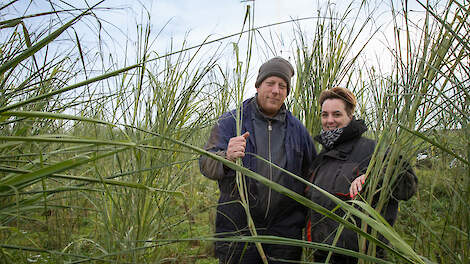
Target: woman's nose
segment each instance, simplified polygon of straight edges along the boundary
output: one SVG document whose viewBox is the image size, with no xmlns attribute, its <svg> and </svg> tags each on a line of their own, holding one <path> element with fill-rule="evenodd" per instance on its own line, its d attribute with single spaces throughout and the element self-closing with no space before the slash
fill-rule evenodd
<svg viewBox="0 0 470 264">
<path fill-rule="evenodd" d="M 330 114 L 327 118 L 327 123 L 333 123 L 334 121 L 334 119 Z"/>
</svg>

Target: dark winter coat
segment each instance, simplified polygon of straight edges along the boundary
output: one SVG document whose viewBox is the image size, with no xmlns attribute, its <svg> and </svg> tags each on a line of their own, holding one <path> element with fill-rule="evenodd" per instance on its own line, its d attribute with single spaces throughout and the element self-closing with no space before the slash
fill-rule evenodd
<svg viewBox="0 0 470 264">
<path fill-rule="evenodd" d="M 323 149 L 315 160 L 313 168 L 313 184 L 344 200 L 349 200 L 349 189 L 353 180 L 366 172 L 368 166 L 376 145 L 375 141 L 361 136 L 367 129 L 363 121 L 353 119 L 348 126 L 344 128 L 343 134 L 331 149 Z M 417 178 L 410 166 L 405 164 L 396 181 L 390 198 L 381 213 L 388 222 L 393 225 L 397 217 L 398 205 L 398 200 L 407 200 L 415 193 L 417 184 Z M 338 223 L 310 209 L 309 218 L 309 222 L 307 226 L 307 239 L 314 242 L 332 244 L 338 227 Z M 336 245 L 336 246 L 356 251 L 358 251 L 358 244 L 357 233 L 345 227 Z M 329 210 L 331 210 L 338 205 L 315 189 L 307 188 L 307 195 L 310 199 Z M 341 216 L 345 215 L 343 210 L 339 209 L 334 212 Z M 315 139 L 321 142 L 321 138 L 318 135 Z M 356 219 L 358 227 L 360 225 L 360 220 Z"/>
<path fill-rule="evenodd" d="M 260 196 L 265 197 L 259 193 L 260 183 L 246 176 L 246 182 L 249 195 L 250 212 L 256 226 L 258 234 L 268 234 L 301 239 L 307 211 L 304 207 L 288 197 L 282 195 L 275 200 L 276 204 L 265 218 L 265 211 L 261 212 L 258 205 Z M 218 203 L 216 219 L 216 233 L 229 233 L 229 235 L 249 235 L 245 212 L 239 201 L 239 192 L 236 187 L 235 172 L 227 167 L 219 168 L 207 166 L 210 160 L 201 156 L 200 161 L 201 172 L 207 177 L 215 179 L 209 175 L 212 170 L 223 170 L 222 175 L 218 180 L 218 184 L 220 191 L 220 197 Z M 285 169 L 305 179 L 309 177 L 309 169 L 316 153 L 312 139 L 305 127 L 290 112 L 286 110 L 285 125 L 284 147 L 286 163 Z M 230 138 L 236 136 L 235 110 L 222 115 L 212 130 L 206 148 L 210 151 L 224 156 Z M 245 150 L 246 154 L 242 160 L 243 166 L 257 173 L 257 159 L 248 153 L 258 153 L 258 148 L 267 147 L 263 145 L 258 146 L 254 139 L 256 138 L 253 122 L 256 105 L 251 102 L 256 98 L 250 98 L 243 103 L 243 116 L 241 133 L 250 132 Z M 305 184 L 284 173 L 277 179 L 278 183 L 300 194 L 304 194 Z"/>
</svg>

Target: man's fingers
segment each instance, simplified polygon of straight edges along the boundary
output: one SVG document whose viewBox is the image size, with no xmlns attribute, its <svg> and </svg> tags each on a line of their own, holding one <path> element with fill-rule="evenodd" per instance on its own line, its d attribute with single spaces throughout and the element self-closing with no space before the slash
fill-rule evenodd
<svg viewBox="0 0 470 264">
<path fill-rule="evenodd" d="M 249 135 L 249 132 L 245 132 L 243 135 L 231 138 L 229 141 L 228 147 L 230 147 L 232 145 L 241 145 L 245 146 L 246 144 L 246 139 Z"/>
<path fill-rule="evenodd" d="M 228 160 L 234 161 L 238 158 L 243 158 L 245 155 L 246 142 L 246 138 L 249 136 L 249 132 L 245 132 L 243 135 L 231 138 L 227 147 L 227 152 L 226 156 Z"/>
<path fill-rule="evenodd" d="M 234 161 L 238 158 L 246 156 L 245 155 L 243 146 L 242 148 L 228 150 L 227 153 L 227 158 L 232 161 Z"/>
<path fill-rule="evenodd" d="M 246 132 L 241 136 L 245 138 L 243 139 L 247 139 L 249 135 L 249 132 L 248 131 Z"/>
</svg>

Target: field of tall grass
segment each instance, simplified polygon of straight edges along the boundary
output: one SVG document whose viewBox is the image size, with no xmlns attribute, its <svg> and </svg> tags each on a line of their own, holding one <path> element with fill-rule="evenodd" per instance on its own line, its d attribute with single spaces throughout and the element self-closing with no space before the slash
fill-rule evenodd
<svg viewBox="0 0 470 264">
<path fill-rule="evenodd" d="M 291 27 L 290 61 L 296 66 L 295 85 L 287 101 L 288 106 L 314 136 L 320 131 L 318 96 L 322 90 L 335 86 L 343 86 L 355 91 L 360 105 L 357 116 L 365 119 L 370 129 L 367 135 L 379 142 L 367 172 L 373 184 L 380 177 L 384 182 L 381 188 L 391 188 L 395 175 L 385 164 L 398 162 L 401 156 L 410 161 L 420 178 L 418 192 L 411 200 L 401 203 L 397 222 L 392 229 L 369 205 L 372 197 L 362 197 L 352 202 L 335 201 L 349 214 L 343 219 L 310 201 L 234 163 L 221 159 L 226 165 L 239 171 L 239 185 L 243 185 L 243 177 L 251 177 L 340 223 L 345 227 L 356 228 L 348 219 L 353 215 L 362 219 L 362 226 L 356 229 L 362 241 L 359 254 L 329 246 L 331 251 L 357 255 L 362 263 L 470 263 L 470 126 L 470 2 L 450 0 L 446 2 L 415 2 L 421 11 L 411 10 L 406 3 L 388 2 L 379 9 L 371 2 L 351 2 L 340 9 L 333 5 L 322 6 L 303 24 L 300 19 L 258 27 L 254 23 L 254 2 L 244 2 L 246 16 L 238 33 L 229 32 L 218 39 L 208 38 L 198 45 L 172 44 L 165 53 L 155 52 L 156 33 L 160 30 L 152 27 L 145 12 L 131 43 L 117 43 L 125 52 L 113 53 L 111 33 L 106 31 L 106 21 L 100 17 L 111 11 L 102 1 L 93 6 L 75 7 L 53 0 L 47 12 L 22 12 L 19 1 L 0 2 L 0 263 L 219 263 L 212 256 L 215 209 L 218 193 L 217 184 L 199 174 L 197 160 L 200 155 L 212 155 L 202 149 L 211 127 L 218 116 L 242 101 L 256 75 L 256 57 L 260 61 L 279 54 L 273 35 L 279 25 Z M 272 237 L 256 236 L 256 229 L 251 237 L 234 237 L 233 240 L 301 245 L 305 250 L 305 262 L 309 264 L 311 251 L 326 245 Z M 372 257 L 376 247 L 385 247 L 388 254 L 386 261 Z M 387 246 L 378 240 L 380 234 L 391 242 Z M 382 196 L 378 202 L 379 210 L 387 198 Z M 86 42 L 81 30 L 87 30 Z M 383 22 L 384 13 L 391 20 Z M 380 45 L 379 52 L 370 51 Z"/>
</svg>

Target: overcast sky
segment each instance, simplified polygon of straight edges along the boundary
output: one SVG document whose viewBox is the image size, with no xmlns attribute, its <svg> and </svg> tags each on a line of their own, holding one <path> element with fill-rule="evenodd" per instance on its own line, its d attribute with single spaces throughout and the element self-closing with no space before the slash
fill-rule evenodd
<svg viewBox="0 0 470 264">
<path fill-rule="evenodd" d="M 139 3 L 136 1 L 130 5 L 130 1 L 110 0 L 104 4 L 121 2 L 117 6 L 123 7 L 124 17 L 116 18 L 115 22 L 122 23 L 133 26 L 138 18 L 139 14 L 130 15 L 130 12 L 139 12 L 144 5 L 150 12 L 152 24 L 156 27 L 161 27 L 168 23 L 164 32 L 168 36 L 176 37 L 190 32 L 192 38 L 204 37 L 213 34 L 222 36 L 239 31 L 241 28 L 247 5 L 254 5 L 255 15 L 255 24 L 259 26 L 278 22 L 292 18 L 297 18 L 311 16 L 315 13 L 314 4 L 317 0 L 258 0 L 250 2 L 244 2 L 237 0 L 156 0 L 153 1 L 146 0 Z"/>
<path fill-rule="evenodd" d="M 128 37 L 130 41 L 134 41 L 136 25 L 141 23 L 145 25 L 147 16 L 146 11 L 150 13 L 150 22 L 154 36 L 160 32 L 155 48 L 165 48 L 171 39 L 177 44 L 185 39 L 192 45 L 200 43 L 207 37 L 211 40 L 241 31 L 247 5 L 254 6 L 255 26 L 262 26 L 292 19 L 316 16 L 320 7 L 324 10 L 328 3 L 339 13 L 343 12 L 349 4 L 349 1 L 305 0 L 259 0 L 251 1 L 229 0 L 106 0 L 98 6 L 112 10 L 94 11 L 102 20 L 108 22 L 103 24 L 113 38 L 118 39 Z M 52 10 L 48 0 L 20 0 L 12 5 L 17 12 L 29 14 Z M 69 4 L 75 7 L 85 8 L 87 2 L 90 6 L 101 0 L 72 0 L 64 1 L 54 0 L 56 10 L 70 8 Z M 261 33 L 267 36 L 271 33 L 287 38 L 294 28 L 294 23 L 263 29 Z M 377 2 L 386 10 L 393 4 L 397 10 L 401 7 L 394 1 L 366 1 L 373 8 Z M 302 30 L 307 31 L 313 29 L 316 21 L 310 19 L 302 22 Z M 88 41 L 94 41 L 94 38 L 88 37 L 86 31 L 82 28 L 78 28 L 79 35 L 84 43 Z M 13 8 L 0 11 L 0 16 L 7 18 L 9 14 L 13 14 Z M 417 5 L 416 1 L 408 3 L 413 10 Z M 286 43 L 280 43 L 287 49 L 290 41 L 286 39 Z M 352 1 L 355 5 L 359 5 L 362 1 Z M 47 22 L 36 20 L 38 24 Z M 91 21 L 93 21 L 93 17 L 86 17 Z"/>
<path fill-rule="evenodd" d="M 247 5 L 254 6 L 255 27 L 262 26 L 294 19 L 317 16 L 319 8 L 325 9 L 328 2 L 324 0 L 262 0 L 250 1 L 228 0 L 107 0 L 99 6 L 108 9 L 95 11 L 106 31 L 115 40 L 109 44 L 109 52 L 114 55 L 122 53 L 126 44 L 131 44 L 137 42 L 136 25 L 140 24 L 147 25 L 148 11 L 153 34 L 151 38 L 153 51 L 159 54 L 165 54 L 169 49 L 169 42 L 173 41 L 173 51 L 180 49 L 183 39 L 187 41 L 187 47 L 199 44 L 207 38 L 211 40 L 239 32 L 242 27 Z M 289 59 L 292 46 L 292 38 L 295 25 L 291 23 L 260 30 L 263 38 L 257 38 L 258 42 L 273 36 L 276 42 L 273 49 L 267 50 L 265 45 L 255 45 L 253 52 L 253 58 L 251 68 L 252 75 L 256 75 L 256 70 L 264 60 L 275 55 L 281 55 Z M 85 22 L 74 26 L 82 44 L 91 48 L 98 47 L 97 43 L 98 37 L 90 35 L 92 31 L 87 31 L 86 27 L 96 27 L 97 23 L 91 15 L 82 20 Z M 45 0 L 19 0 L 14 6 L 15 12 L 31 14 L 50 10 L 50 4 Z M 67 9 L 65 2 L 76 7 L 86 7 L 86 2 L 91 5 L 100 1 L 96 0 L 69 0 L 67 1 L 55 1 L 57 9 Z M 342 13 L 347 7 L 348 1 L 329 1 L 335 11 Z M 233 50 L 228 43 L 237 39 L 234 38 L 209 46 L 215 48 L 225 45 L 225 52 L 229 57 Z M 308 32 L 315 29 L 315 19 L 301 21 L 303 31 Z M 377 1 L 384 10 L 376 13 L 390 15 L 389 6 L 392 2 Z M 45 16 L 32 21 L 39 26 L 43 23 L 50 23 Z M 14 13 L 12 8 L 3 11 L 0 15 L 5 18 Z M 383 53 L 383 49 L 378 41 L 369 45 Z M 381 20 L 386 16 L 377 16 L 375 23 L 387 23 Z M 416 2 L 411 1 L 412 9 L 417 6 Z M 368 1 L 372 9 L 375 2 Z M 120 60 L 126 56 L 117 56 Z M 388 32 L 385 27 L 382 32 Z M 102 39 L 106 41 L 105 33 Z M 74 34 L 68 30 L 67 34 Z"/>
<path fill-rule="evenodd" d="M 135 31 L 135 25 L 142 22 L 143 7 L 150 12 L 150 21 L 155 34 L 162 30 L 158 38 L 157 49 L 164 49 L 172 39 L 176 44 L 186 40 L 190 46 L 202 43 L 208 36 L 212 40 L 239 32 L 242 27 L 247 5 L 254 5 L 255 26 L 262 26 L 298 18 L 310 17 L 316 15 L 316 7 L 318 2 L 314 0 L 259 0 L 248 2 L 244 2 L 237 0 L 156 0 L 152 1 L 148 0 L 139 3 L 119 0 L 110 0 L 104 4 L 115 3 L 114 7 L 120 7 L 112 12 L 106 12 L 106 19 L 123 31 L 130 32 Z M 282 25 L 263 30 L 263 33 L 271 31 L 278 36 L 283 36 L 291 32 L 294 24 Z M 277 47 L 281 50 L 287 51 L 287 47 Z M 234 41 L 234 38 L 226 41 Z M 125 33 L 129 36 L 134 34 Z M 313 24 L 314 20 L 309 21 Z"/>
<path fill-rule="evenodd" d="M 294 19 L 316 16 L 317 5 L 322 3 L 315 0 L 259 0 L 247 2 L 236 0 L 160 0 L 135 2 L 118 0 L 111 0 L 104 3 L 106 7 L 112 3 L 115 10 L 103 12 L 103 18 L 122 31 L 121 34 L 128 36 L 135 36 L 135 24 L 146 23 L 146 11 L 150 12 L 150 21 L 154 35 L 159 35 L 153 45 L 154 49 L 162 55 L 167 51 L 169 42 L 173 40 L 175 47 L 172 49 L 177 49 L 185 39 L 188 47 L 202 43 L 205 39 L 212 40 L 240 32 L 248 5 L 254 6 L 254 22 L 257 27 Z M 291 23 L 264 29 L 260 32 L 266 36 L 272 33 L 277 42 L 275 49 L 268 52 L 264 50 L 258 50 L 262 45 L 255 45 L 252 58 L 250 85 L 253 86 L 256 71 L 264 60 L 275 55 L 281 55 L 289 59 L 291 51 L 292 40 L 291 39 L 294 24 Z M 224 41 L 220 46 L 226 45 L 224 58 L 229 57 L 234 53 L 229 42 L 236 41 L 236 37 Z M 314 25 L 315 21 L 311 19 L 301 22 Z M 218 43 L 210 46 L 214 48 L 220 47 Z M 247 43 L 242 41 L 242 45 Z"/>
</svg>

